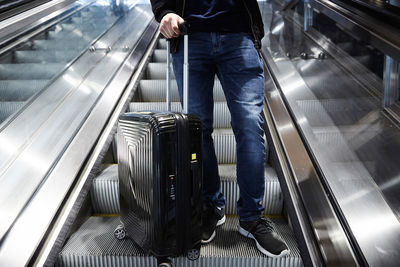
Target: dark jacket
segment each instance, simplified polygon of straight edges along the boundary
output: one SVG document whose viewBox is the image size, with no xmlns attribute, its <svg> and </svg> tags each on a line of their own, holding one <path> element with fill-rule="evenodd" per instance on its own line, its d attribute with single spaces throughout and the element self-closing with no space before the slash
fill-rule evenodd
<svg viewBox="0 0 400 267">
<path fill-rule="evenodd" d="M 251 28 L 256 48 L 259 49 L 261 48 L 261 40 L 264 35 L 264 31 L 262 19 L 260 11 L 256 0 L 242 0 L 250 19 L 251 23 Z M 184 7 L 186 0 L 151 0 L 152 8 L 154 14 L 157 21 L 160 22 L 163 17 L 168 13 L 173 13 L 177 14 L 183 18 L 185 14 L 183 12 L 185 8 Z M 179 42 L 178 38 L 171 43 L 171 52 L 175 52 L 177 48 Z"/>
</svg>

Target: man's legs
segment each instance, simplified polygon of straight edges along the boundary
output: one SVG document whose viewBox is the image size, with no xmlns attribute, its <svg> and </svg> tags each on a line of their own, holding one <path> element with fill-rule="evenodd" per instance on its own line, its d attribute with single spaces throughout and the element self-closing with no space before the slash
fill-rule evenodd
<svg viewBox="0 0 400 267">
<path fill-rule="evenodd" d="M 263 67 L 257 51 L 254 46 L 250 34 L 241 33 L 219 34 L 220 41 L 217 73 L 225 92 L 228 106 L 231 113 L 232 120 L 231 124 L 234 132 L 237 144 L 237 179 L 240 191 L 240 197 L 238 203 L 238 212 L 240 219 L 244 221 L 255 220 L 259 218 L 263 209 L 262 202 L 264 195 L 265 182 L 264 179 L 265 157 L 264 132 L 262 128 L 263 120 L 261 114 L 263 106 L 264 94 L 264 80 Z"/>
<path fill-rule="evenodd" d="M 224 214 L 225 198 L 221 192 L 220 178 L 218 174 L 218 166 L 212 137 L 213 127 L 213 88 L 215 76 L 215 65 L 212 56 L 212 45 L 210 41 L 209 33 L 194 33 L 189 36 L 189 113 L 197 116 L 202 120 L 203 134 L 203 198 L 205 205 L 205 209 L 203 213 L 203 243 L 208 243 L 215 237 L 215 227 L 223 223 L 225 219 Z M 181 101 L 183 98 L 183 87 L 182 83 L 183 71 L 183 42 L 181 42 L 177 51 L 173 56 L 173 64 Z"/>
<path fill-rule="evenodd" d="M 272 257 L 279 257 L 288 254 L 287 246 L 274 230 L 271 222 L 261 217 L 261 211 L 265 208 L 261 205 L 264 196 L 265 184 L 264 170 L 265 166 L 265 157 L 264 132 L 262 128 L 263 120 L 261 114 L 263 108 L 264 94 L 264 80 L 263 65 L 257 51 L 254 46 L 251 35 L 243 33 L 234 33 L 230 34 L 217 34 L 218 44 L 216 51 L 218 55 L 217 73 L 223 87 L 232 119 L 232 126 L 237 144 L 237 179 L 240 191 L 240 197 L 238 201 L 238 212 L 240 219 L 238 229 L 241 234 L 255 240 L 257 248 L 266 255 Z"/>
<path fill-rule="evenodd" d="M 203 134 L 203 172 L 204 176 L 203 185 L 203 196 L 204 200 L 214 202 L 215 205 L 223 208 L 225 205 L 225 199 L 221 192 L 220 179 L 218 172 L 218 167 L 213 140 L 211 135 L 213 131 L 213 89 L 215 73 L 215 67 L 210 54 L 211 45 L 209 37 L 207 33 L 195 33 L 189 36 L 189 113 L 197 116 L 202 120 Z M 179 91 L 181 102 L 183 98 L 183 87 L 182 83 L 183 73 L 183 42 L 181 42 L 177 51 L 173 56 L 173 65 Z"/>
</svg>

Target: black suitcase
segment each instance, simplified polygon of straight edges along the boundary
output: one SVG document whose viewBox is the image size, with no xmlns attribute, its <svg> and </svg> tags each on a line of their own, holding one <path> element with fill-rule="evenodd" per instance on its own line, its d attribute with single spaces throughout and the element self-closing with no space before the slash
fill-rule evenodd
<svg viewBox="0 0 400 267">
<path fill-rule="evenodd" d="M 190 114 L 171 112 L 148 112 L 126 113 L 120 117 L 117 132 L 118 167 L 119 177 L 121 220 L 122 225 L 118 226 L 114 233 L 117 238 L 121 239 L 125 237 L 125 233 L 146 252 L 152 254 L 162 261 L 167 257 L 173 257 L 186 254 L 190 260 L 196 260 L 200 254 L 201 235 L 202 189 L 202 136 L 201 123 L 198 118 Z M 184 86 L 184 103 L 187 103 L 187 81 Z M 167 85 L 167 103 L 169 108 L 169 85 Z M 185 76 L 187 80 L 187 57 L 186 55 Z M 187 35 L 185 35 L 185 49 L 187 52 Z M 168 70 L 167 79 L 168 84 L 170 76 Z M 168 68 L 170 68 L 168 50 Z"/>
</svg>

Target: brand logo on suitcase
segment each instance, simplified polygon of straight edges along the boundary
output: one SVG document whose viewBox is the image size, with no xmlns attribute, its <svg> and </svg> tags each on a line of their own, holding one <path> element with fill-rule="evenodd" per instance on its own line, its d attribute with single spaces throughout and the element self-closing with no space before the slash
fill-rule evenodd
<svg viewBox="0 0 400 267">
<path fill-rule="evenodd" d="M 176 197 L 176 184 L 175 177 L 174 175 L 170 175 L 169 178 L 169 196 L 170 200 L 175 201 Z"/>
</svg>

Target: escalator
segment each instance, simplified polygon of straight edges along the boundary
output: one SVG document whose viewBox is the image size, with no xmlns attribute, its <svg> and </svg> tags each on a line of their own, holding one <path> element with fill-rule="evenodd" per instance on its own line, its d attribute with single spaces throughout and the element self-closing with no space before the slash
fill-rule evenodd
<svg viewBox="0 0 400 267">
<path fill-rule="evenodd" d="M 269 165 L 265 170 L 266 182 L 265 198 L 262 204 L 265 206 L 264 215 L 271 218 L 274 222 L 278 231 L 290 248 L 290 255 L 281 259 L 275 259 L 264 257 L 255 247 L 252 241 L 241 236 L 237 231 L 238 218 L 236 208 L 236 202 L 239 196 L 239 191 L 236 181 L 236 147 L 233 133 L 230 127 L 230 115 L 220 83 L 216 78 L 214 88 L 214 131 L 213 136 L 217 158 L 218 159 L 222 190 L 227 198 L 226 210 L 227 222 L 218 229 L 215 240 L 209 244 L 202 246 L 200 260 L 191 262 L 183 256 L 173 260 L 174 266 L 262 266 L 271 264 L 275 266 L 303 266 L 292 231 L 282 215 L 283 209 L 283 201 L 277 176 L 273 168 Z M 107 164 L 103 164 L 101 173 L 93 180 L 93 185 L 90 193 L 93 210 L 93 214 L 70 238 L 59 255 L 56 266 L 103 266 L 110 262 L 115 266 L 156 266 L 155 258 L 146 256 L 142 250 L 129 240 L 118 241 L 114 238 L 113 232 L 120 222 L 118 217 L 119 209 L 118 171 L 116 162 L 110 162 Z M 130 105 L 128 111 L 159 110 L 165 110 L 166 88 L 166 44 L 164 39 L 160 39 L 153 53 L 151 62 L 148 63 L 147 68 Z M 174 79 L 172 85 L 171 106 L 173 111 L 181 111 L 177 87 Z"/>
<path fill-rule="evenodd" d="M 75 13 L 67 19 L 49 28 L 8 52 L 0 57 L 0 88 L 1 92 L 0 101 L 0 124 L 16 112 L 33 96 L 44 88 L 76 58 L 87 48 L 89 44 L 98 38 L 115 23 L 119 17 L 111 10 L 102 8 L 98 6 L 91 6 Z"/>
<path fill-rule="evenodd" d="M 214 141 L 223 192 L 227 199 L 226 208 L 227 222 L 219 228 L 214 241 L 202 247 L 198 261 L 190 261 L 184 255 L 172 260 L 176 266 L 397 266 L 399 255 L 399 189 L 398 168 L 400 100 L 394 97 L 390 105 L 382 106 L 387 94 L 384 84 L 387 56 L 396 58 L 399 53 L 394 43 L 375 46 L 376 34 L 369 40 L 351 31 L 326 8 L 314 13 L 313 24 L 305 31 L 304 9 L 319 9 L 318 0 L 292 3 L 287 10 L 283 1 L 259 1 L 266 31 L 261 52 L 265 68 L 265 101 L 264 112 L 268 160 L 265 172 L 266 184 L 263 215 L 273 220 L 277 231 L 289 246 L 290 255 L 279 259 L 267 258 L 257 250 L 253 241 L 238 234 L 236 204 L 239 194 L 236 178 L 236 145 L 230 122 L 230 115 L 220 83 L 216 77 L 214 87 Z M 142 110 L 165 110 L 166 43 L 159 35 L 148 1 L 60 0 L 64 5 L 61 9 L 36 19 L 41 24 L 16 24 L 18 35 L 10 39 L 8 33 L 0 36 L 0 176 L 0 266 L 42 265 L 49 266 L 156 266 L 155 258 L 147 255 L 129 239 L 117 240 L 113 233 L 119 222 L 118 156 L 114 138 L 118 118 L 121 113 Z M 176 83 L 172 82 L 172 111 L 181 111 Z M 384 33 L 390 37 L 390 28 Z"/>
</svg>

